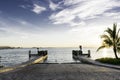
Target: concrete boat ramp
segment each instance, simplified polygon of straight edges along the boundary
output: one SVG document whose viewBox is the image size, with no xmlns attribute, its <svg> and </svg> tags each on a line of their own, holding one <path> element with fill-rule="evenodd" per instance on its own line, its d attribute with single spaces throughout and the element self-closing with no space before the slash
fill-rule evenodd
<svg viewBox="0 0 120 80">
<path fill-rule="evenodd" d="M 97 66 L 88 64 L 84 64 L 80 63 L 82 64 L 34 64 L 21 68 L 23 69 L 14 70 L 9 72 L 1 73 L 0 76 L 0 80 L 120 80 L 120 70 L 108 68 L 102 67 Z"/>
<path fill-rule="evenodd" d="M 109 68 L 95 65 L 82 63 L 71 63 L 55 64 L 57 63 L 52 64 L 48 63 L 39 63 L 42 62 L 47 58 L 47 56 L 43 56 L 43 57 L 38 58 L 33 61 L 33 60 L 28 62 L 12 68 L 4 68 L 0 70 L 0 80 L 120 80 L 120 70 L 118 69 Z"/>
</svg>

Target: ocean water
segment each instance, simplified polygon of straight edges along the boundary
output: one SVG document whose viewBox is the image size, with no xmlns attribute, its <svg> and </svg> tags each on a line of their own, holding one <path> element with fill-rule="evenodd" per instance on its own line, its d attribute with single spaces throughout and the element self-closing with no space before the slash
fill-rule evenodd
<svg viewBox="0 0 120 80">
<path fill-rule="evenodd" d="M 33 48 L 26 48 L 22 49 L 8 49 L 0 50 L 0 57 L 1 55 L 0 61 L 0 65 L 2 65 L 6 67 L 11 66 L 12 66 L 23 63 L 24 62 L 29 61 L 29 57 L 28 52 L 30 49 L 32 52 L 32 54 L 37 54 L 37 49 Z M 68 63 L 75 62 L 75 61 L 72 57 L 72 50 L 79 50 L 79 48 L 40 48 L 40 50 L 48 50 L 48 58 L 46 62 L 47 63 Z M 98 52 L 96 52 L 97 48 L 83 48 L 83 53 L 87 53 L 88 50 L 91 50 L 91 59 L 93 59 L 93 60 L 98 58 L 105 57 L 114 57 L 114 53 L 113 53 L 112 49 L 104 49 Z"/>
</svg>

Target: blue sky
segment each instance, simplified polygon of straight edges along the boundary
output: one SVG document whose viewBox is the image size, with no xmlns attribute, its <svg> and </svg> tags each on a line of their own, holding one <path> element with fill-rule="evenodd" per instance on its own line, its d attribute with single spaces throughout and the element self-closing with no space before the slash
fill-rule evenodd
<svg viewBox="0 0 120 80">
<path fill-rule="evenodd" d="M 100 35 L 103 34 L 104 30 L 108 27 L 112 27 L 112 25 L 114 22 L 118 24 L 118 28 L 120 28 L 120 0 L 1 0 L 0 3 L 0 46 L 10 46 L 31 47 L 35 46 L 44 47 L 74 47 L 80 45 L 80 44 L 87 47 L 95 47 L 99 46 L 101 42 Z"/>
</svg>

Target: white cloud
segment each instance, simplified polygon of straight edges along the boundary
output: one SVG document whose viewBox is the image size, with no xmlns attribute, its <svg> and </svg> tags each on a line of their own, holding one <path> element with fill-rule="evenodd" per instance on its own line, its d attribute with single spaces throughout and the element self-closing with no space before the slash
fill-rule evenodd
<svg viewBox="0 0 120 80">
<path fill-rule="evenodd" d="M 38 5 L 36 4 L 34 4 L 34 7 L 32 11 L 37 14 L 39 14 L 44 11 L 46 10 L 46 8 Z"/>
<path fill-rule="evenodd" d="M 64 5 L 70 6 L 71 5 L 79 4 L 80 2 L 87 1 L 85 0 L 64 0 Z"/>
<path fill-rule="evenodd" d="M 18 35 L 16 34 L 20 35 L 29 34 L 34 34 L 38 33 L 41 29 L 40 27 L 29 22 L 25 20 L 17 18 L 10 18 L 4 21 L 2 21 L 3 19 L 0 21 L 0 27 L 1 25 L 0 29 L 1 29 L 9 33 L 13 34 Z M 14 23 L 9 23 L 8 20 L 11 22 L 12 22 Z M 7 34 L 9 35 L 11 34 Z M 15 23 L 17 24 L 14 24 Z"/>
<path fill-rule="evenodd" d="M 20 5 L 19 7 L 26 9 L 26 6 L 24 5 Z"/>
<path fill-rule="evenodd" d="M 24 20 L 17 20 L 17 22 L 23 25 L 25 25 L 30 24 L 26 21 Z"/>
<path fill-rule="evenodd" d="M 50 18 L 52 21 L 53 19 L 54 24 L 57 24 L 68 23 L 70 22 L 76 17 L 71 14 L 71 16 L 68 10 L 64 10 L 56 14 L 51 15 Z M 69 18 L 68 16 L 69 13 Z M 63 13 L 64 13 L 64 14 L 63 15 Z"/>
<path fill-rule="evenodd" d="M 50 0 L 49 1 L 49 8 L 54 11 L 55 10 L 59 9 L 60 8 L 62 7 L 59 7 L 59 4 L 56 4 L 54 3 Z"/>
<path fill-rule="evenodd" d="M 104 13 L 103 16 L 115 18 L 113 19 L 120 19 L 120 12 L 115 13 L 117 12 L 109 12 L 111 13 L 108 12 L 106 13 Z"/>
<path fill-rule="evenodd" d="M 67 6 L 68 6 L 68 7 L 62 10 L 57 13 L 53 13 L 49 18 L 50 18 L 51 21 L 52 19 L 53 24 L 69 24 L 71 26 L 75 26 L 82 22 L 87 23 L 84 21 L 91 19 L 99 18 L 103 15 L 106 17 L 104 14 L 109 10 L 110 10 L 116 7 L 120 7 L 119 3 L 120 3 L 120 1 L 118 2 L 119 1 L 113 0 L 64 0 L 64 5 Z M 75 18 L 76 20 L 76 17 L 80 19 L 76 24 Z M 110 4 L 107 4 L 108 3 Z"/>
<path fill-rule="evenodd" d="M 31 24 L 25 20 L 17 18 L 8 18 L 11 20 L 20 24 L 21 25 L 26 25 Z"/>
</svg>

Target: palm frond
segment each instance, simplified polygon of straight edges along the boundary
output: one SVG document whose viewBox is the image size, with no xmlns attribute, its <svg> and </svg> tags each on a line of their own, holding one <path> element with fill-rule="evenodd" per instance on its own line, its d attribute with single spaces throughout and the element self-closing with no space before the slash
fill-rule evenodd
<svg viewBox="0 0 120 80">
<path fill-rule="evenodd" d="M 106 28 L 108 29 L 104 31 L 107 32 L 110 37 L 112 38 L 113 36 L 113 30 L 109 28 Z"/>
<path fill-rule="evenodd" d="M 101 39 L 102 38 L 106 40 L 112 41 L 111 37 L 107 36 L 109 35 L 103 34 L 105 35 L 101 35 Z"/>
<path fill-rule="evenodd" d="M 113 26 L 113 40 L 114 38 L 115 40 L 116 36 L 117 24 L 114 23 Z"/>
<path fill-rule="evenodd" d="M 100 46 L 97 50 L 97 52 L 101 49 L 105 48 L 105 46 L 104 45 Z"/>
<path fill-rule="evenodd" d="M 118 47 L 117 48 L 117 52 L 120 53 L 120 46 Z"/>
<path fill-rule="evenodd" d="M 111 47 L 113 45 L 113 41 L 109 39 L 104 39 L 103 42 L 106 47 Z"/>
<path fill-rule="evenodd" d="M 120 29 L 119 29 L 116 35 L 116 38 L 120 37 L 119 36 Z"/>
<path fill-rule="evenodd" d="M 102 37 L 100 38 L 107 38 L 105 39 L 111 38 L 107 35 L 105 34 L 100 36 Z"/>
<path fill-rule="evenodd" d="M 116 44 L 120 44 L 120 37 L 118 37 L 116 41 Z"/>
</svg>

